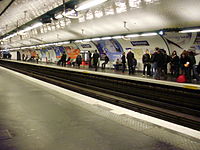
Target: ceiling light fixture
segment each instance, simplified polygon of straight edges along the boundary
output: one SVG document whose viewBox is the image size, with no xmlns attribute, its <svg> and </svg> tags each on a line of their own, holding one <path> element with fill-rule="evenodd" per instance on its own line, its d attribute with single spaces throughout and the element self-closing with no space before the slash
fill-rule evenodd
<svg viewBox="0 0 200 150">
<path fill-rule="evenodd" d="M 92 40 L 90 39 L 84 39 L 83 42 L 90 42 Z"/>
<path fill-rule="evenodd" d="M 44 24 L 41 22 L 36 22 L 38 23 L 34 23 L 34 24 L 23 29 L 18 32 L 20 34 L 31 30 L 38 27 L 42 26 Z"/>
<path fill-rule="evenodd" d="M 159 35 L 164 35 L 164 31 L 160 30 L 162 31 L 159 31 Z"/>
<path fill-rule="evenodd" d="M 99 38 L 93 38 L 92 41 L 98 41 L 102 39 Z"/>
<path fill-rule="evenodd" d="M 73 41 L 76 43 L 80 43 L 84 41 L 81 40 L 80 40 Z"/>
<path fill-rule="evenodd" d="M 113 39 L 111 37 L 102 37 L 101 40 L 106 40 Z"/>
<path fill-rule="evenodd" d="M 129 35 L 124 36 L 127 38 L 135 37 L 139 37 L 141 35 L 137 34 L 131 34 Z"/>
<path fill-rule="evenodd" d="M 187 33 L 196 32 L 200 32 L 200 29 L 187 29 L 185 30 L 179 31 L 179 33 Z"/>
<path fill-rule="evenodd" d="M 87 0 L 87 1 L 82 3 L 79 5 L 78 6 L 75 10 L 78 11 L 80 11 L 93 7 L 103 3 L 107 1 L 108 0 Z"/>
<path fill-rule="evenodd" d="M 124 37 L 125 36 L 114 36 L 111 38 L 116 39 L 120 39 Z"/>
<path fill-rule="evenodd" d="M 152 36 L 159 35 L 157 33 L 153 32 L 151 33 L 144 33 L 140 35 L 142 36 Z"/>
</svg>

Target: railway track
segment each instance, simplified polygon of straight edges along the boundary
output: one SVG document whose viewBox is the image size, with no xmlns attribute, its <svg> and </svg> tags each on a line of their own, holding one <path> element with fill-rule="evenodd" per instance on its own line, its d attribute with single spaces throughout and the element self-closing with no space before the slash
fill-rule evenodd
<svg viewBox="0 0 200 150">
<path fill-rule="evenodd" d="M 38 65 L 30 64 L 20 63 L 9 61 L 0 60 L 0 65 L 7 68 L 27 75 L 74 91 L 86 95 L 120 106 L 139 112 L 172 122 L 195 129 L 200 131 L 200 91 L 198 90 L 184 89 L 179 87 L 175 87 L 144 82 L 131 80 L 122 79 L 88 73 L 82 72 L 78 72 L 69 70 L 65 70 L 61 68 L 46 67 Z"/>
</svg>

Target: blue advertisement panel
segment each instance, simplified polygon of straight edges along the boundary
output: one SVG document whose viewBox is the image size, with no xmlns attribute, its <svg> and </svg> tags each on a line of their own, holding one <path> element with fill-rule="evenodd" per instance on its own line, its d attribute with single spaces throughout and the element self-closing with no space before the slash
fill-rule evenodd
<svg viewBox="0 0 200 150">
<path fill-rule="evenodd" d="M 46 54 L 48 50 L 46 49 L 40 49 L 41 56 L 42 58 L 46 58 L 48 56 Z"/>
<path fill-rule="evenodd" d="M 121 57 L 123 50 L 122 46 L 120 44 L 117 40 L 113 39 L 109 39 L 111 40 L 102 40 L 93 42 L 96 46 L 100 54 L 100 58 L 103 59 L 106 54 L 109 57 L 110 61 L 115 61 L 116 59 Z"/>
<path fill-rule="evenodd" d="M 58 46 L 54 47 L 55 55 L 56 53 L 56 58 L 60 58 L 62 54 L 65 50 L 65 48 L 61 46 L 56 47 Z"/>
</svg>

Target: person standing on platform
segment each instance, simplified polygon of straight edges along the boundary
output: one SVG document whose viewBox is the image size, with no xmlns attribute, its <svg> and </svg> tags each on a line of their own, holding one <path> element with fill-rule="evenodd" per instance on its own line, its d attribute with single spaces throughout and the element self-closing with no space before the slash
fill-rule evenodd
<svg viewBox="0 0 200 150">
<path fill-rule="evenodd" d="M 156 74 L 155 79 L 159 79 L 160 81 L 161 76 L 166 75 L 164 74 L 164 70 L 163 67 L 164 69 L 165 58 L 163 52 L 163 50 L 161 49 L 157 51 L 156 61 L 157 65 Z"/>
<path fill-rule="evenodd" d="M 90 51 L 88 51 L 88 55 L 89 61 L 88 60 L 89 64 L 89 68 L 92 68 L 92 64 L 91 63 L 92 59 L 92 55 Z"/>
<path fill-rule="evenodd" d="M 80 54 L 76 57 L 76 63 L 78 67 L 79 69 L 80 67 L 80 66 L 82 63 L 82 58 Z"/>
<path fill-rule="evenodd" d="M 93 55 L 93 65 L 95 69 L 96 72 L 98 67 L 98 65 L 97 67 L 99 56 L 100 58 L 99 52 L 98 54 L 96 49 L 95 52 Z"/>
<path fill-rule="evenodd" d="M 127 54 L 128 70 L 129 68 L 129 75 L 134 73 L 134 68 L 133 67 L 134 63 L 133 65 L 134 59 L 134 53 L 130 50 Z"/>
<path fill-rule="evenodd" d="M 66 59 L 67 57 L 65 52 L 64 51 L 61 57 L 61 63 L 62 67 L 65 67 L 66 65 Z"/>
<path fill-rule="evenodd" d="M 200 60 L 197 66 L 197 71 L 198 77 L 200 73 Z M 200 81 L 199 79 L 198 81 Z M 199 77 L 199 78 L 200 78 L 200 77 Z"/>
<path fill-rule="evenodd" d="M 22 57 L 22 61 L 25 61 L 25 54 L 23 52 Z"/>
<path fill-rule="evenodd" d="M 191 64 L 190 63 L 190 68 L 192 72 L 192 78 L 198 80 L 199 80 L 199 78 L 198 74 L 196 70 L 196 60 L 195 55 L 196 55 L 193 51 L 189 51 L 188 54 L 188 56 L 190 60 Z"/>
<path fill-rule="evenodd" d="M 150 65 L 151 61 L 150 54 L 149 55 L 149 50 L 146 50 L 145 54 L 143 55 L 142 60 L 144 66 L 143 67 L 143 76 L 145 76 L 145 70 L 147 67 L 147 75 L 150 76 L 151 72 L 150 74 L 151 63 Z"/>
<path fill-rule="evenodd" d="M 180 59 L 179 61 L 179 56 L 178 56 L 176 51 L 173 51 L 172 53 L 170 65 L 171 67 L 170 71 L 171 69 L 171 75 L 176 77 L 176 79 L 179 75 L 179 65 Z"/>
<path fill-rule="evenodd" d="M 122 73 L 124 73 L 126 68 L 126 60 L 125 53 L 124 51 L 121 58 L 122 66 Z"/>
<path fill-rule="evenodd" d="M 104 61 L 102 64 L 102 69 L 105 69 L 106 64 L 109 62 L 109 57 L 106 55 L 105 54 Z"/>
<path fill-rule="evenodd" d="M 36 62 L 38 65 L 39 56 L 37 53 L 35 59 L 36 57 Z"/>
<path fill-rule="evenodd" d="M 185 50 L 181 53 L 180 60 L 181 74 L 184 74 L 186 77 L 188 82 L 191 82 L 191 61 L 189 57 L 188 56 L 188 52 Z"/>
</svg>

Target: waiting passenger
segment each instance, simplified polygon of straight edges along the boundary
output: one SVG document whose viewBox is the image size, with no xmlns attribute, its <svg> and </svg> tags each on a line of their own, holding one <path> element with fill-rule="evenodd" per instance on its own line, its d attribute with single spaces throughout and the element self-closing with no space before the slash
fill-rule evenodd
<svg viewBox="0 0 200 150">
<path fill-rule="evenodd" d="M 121 58 L 122 66 L 122 72 L 123 74 L 126 68 L 126 60 L 125 53 L 124 51 Z"/>
<path fill-rule="evenodd" d="M 161 49 L 157 51 L 156 60 L 157 67 L 156 72 L 156 76 L 155 77 L 156 79 L 160 79 L 160 77 L 165 73 L 163 71 L 165 70 L 163 69 L 164 67 L 165 60 L 164 55 L 162 52 L 162 49 Z"/>
<path fill-rule="evenodd" d="M 121 59 L 117 59 L 115 62 L 115 64 L 113 65 L 115 69 L 115 70 L 119 70 L 122 65 L 121 61 L 119 60 Z"/>
<path fill-rule="evenodd" d="M 199 62 L 196 68 L 195 67 L 196 75 L 195 76 L 197 81 L 200 81 L 200 60 Z"/>
<path fill-rule="evenodd" d="M 36 63 L 38 64 L 39 59 L 39 55 L 37 54 L 35 58 L 36 58 Z"/>
<path fill-rule="evenodd" d="M 177 56 L 177 52 L 175 51 L 172 52 L 172 53 L 170 65 L 171 66 L 170 71 L 171 69 L 171 75 L 175 76 L 177 78 L 179 75 L 179 56 Z"/>
<path fill-rule="evenodd" d="M 67 61 L 65 62 L 69 65 L 71 65 L 71 57 L 68 57 Z"/>
<path fill-rule="evenodd" d="M 150 76 L 151 72 L 150 74 L 151 63 L 150 65 L 151 61 L 149 51 L 150 50 L 146 50 L 145 54 L 143 55 L 142 60 L 144 66 L 143 67 L 143 76 L 145 76 L 145 70 L 147 66 L 147 75 Z"/>
<path fill-rule="evenodd" d="M 92 66 L 92 62 L 91 64 L 92 60 L 92 55 L 90 51 L 88 51 L 88 57 L 89 61 L 88 59 L 89 64 L 89 68 L 93 67 Z"/>
<path fill-rule="evenodd" d="M 104 61 L 102 64 L 102 69 L 105 69 L 106 64 L 109 62 L 109 57 L 106 55 L 105 54 Z"/>
<path fill-rule="evenodd" d="M 196 68 L 196 64 L 195 53 L 193 51 L 189 51 L 188 54 L 188 56 L 191 62 L 190 67 L 193 74 L 192 74 L 194 79 L 200 80 L 199 79 L 199 78 Z"/>
<path fill-rule="evenodd" d="M 23 52 L 22 57 L 22 61 L 25 61 L 25 54 Z"/>
<path fill-rule="evenodd" d="M 191 61 L 189 57 L 188 56 L 188 52 L 185 50 L 184 50 L 181 55 L 180 57 L 180 61 L 181 73 L 182 74 L 186 75 L 187 81 L 190 82 L 191 82 L 191 68 L 190 64 L 191 66 Z"/>
<path fill-rule="evenodd" d="M 80 67 L 80 66 L 82 63 L 82 58 L 80 54 L 76 57 L 76 63 L 78 67 L 79 69 Z"/>
<path fill-rule="evenodd" d="M 95 71 L 97 71 L 98 66 L 97 66 L 100 55 L 96 52 L 98 51 L 96 49 L 95 52 L 93 55 L 93 66 L 95 67 Z"/>
<path fill-rule="evenodd" d="M 157 59 L 159 48 L 157 48 L 159 47 L 155 48 L 155 50 L 153 54 L 151 54 L 151 72 L 153 77 L 155 77 L 157 72 Z"/>
<path fill-rule="evenodd" d="M 67 56 L 65 52 L 64 51 L 61 57 L 61 63 L 62 67 L 65 67 L 66 65 L 66 58 Z"/>
<path fill-rule="evenodd" d="M 197 67 L 197 73 L 200 74 L 200 60 Z"/>
<path fill-rule="evenodd" d="M 130 50 L 127 54 L 127 59 L 129 72 L 129 76 L 131 74 L 134 74 L 133 62 L 134 60 L 134 53 Z"/>
<path fill-rule="evenodd" d="M 164 75 L 167 76 L 167 66 L 170 61 L 171 61 L 171 57 L 167 55 L 166 50 L 162 49 L 163 56 L 164 60 L 163 69 Z"/>
</svg>

